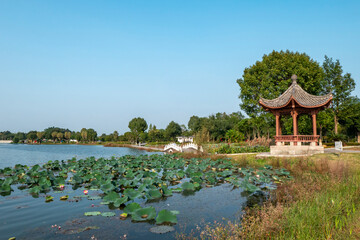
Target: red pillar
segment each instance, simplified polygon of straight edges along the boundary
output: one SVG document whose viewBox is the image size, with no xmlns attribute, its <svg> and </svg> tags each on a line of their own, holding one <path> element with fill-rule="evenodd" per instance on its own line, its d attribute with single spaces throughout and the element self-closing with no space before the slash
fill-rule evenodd
<svg viewBox="0 0 360 240">
<path fill-rule="evenodd" d="M 275 116 L 276 118 L 276 136 L 279 136 L 280 134 L 280 116 L 277 112 Z"/>
<path fill-rule="evenodd" d="M 298 135 L 297 122 L 297 118 L 298 114 L 295 109 L 294 109 L 292 113 L 293 123 L 293 133 L 295 141 L 294 140 L 294 145 L 297 145 L 297 137 L 294 136 Z"/>
<path fill-rule="evenodd" d="M 297 118 L 298 114 L 295 109 L 292 113 L 293 123 L 293 135 L 298 135 L 298 131 L 297 126 L 298 126 L 297 122 Z"/>
<path fill-rule="evenodd" d="M 312 112 L 312 119 L 313 131 L 313 135 L 316 136 L 317 134 L 316 119 L 316 113 L 314 112 Z M 317 145 L 317 142 L 315 142 L 315 145 Z"/>
</svg>

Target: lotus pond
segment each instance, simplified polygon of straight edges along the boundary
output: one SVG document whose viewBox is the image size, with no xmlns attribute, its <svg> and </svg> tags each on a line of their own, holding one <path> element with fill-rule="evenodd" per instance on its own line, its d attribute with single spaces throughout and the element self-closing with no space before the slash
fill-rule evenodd
<svg viewBox="0 0 360 240">
<path fill-rule="evenodd" d="M 158 235 L 151 232 L 158 232 L 175 230 L 179 232 L 189 232 L 203 222 L 221 221 L 225 218 L 232 220 L 238 219 L 241 215 L 243 207 L 265 199 L 271 190 L 276 188 L 276 183 L 291 178 L 289 172 L 283 169 L 273 169 L 270 165 L 259 169 L 241 168 L 227 159 L 219 159 L 215 160 L 199 158 L 185 159 L 175 155 L 151 155 L 129 156 L 124 157 L 75 159 L 50 161 L 42 165 L 29 166 L 18 164 L 13 167 L 0 169 L 0 208 L 1 212 L 0 235 L 7 238 L 12 237 L 35 239 L 72 239 L 76 237 L 85 238 L 111 239 L 121 237 L 129 239 L 167 239 L 175 237 L 175 232 Z"/>
</svg>

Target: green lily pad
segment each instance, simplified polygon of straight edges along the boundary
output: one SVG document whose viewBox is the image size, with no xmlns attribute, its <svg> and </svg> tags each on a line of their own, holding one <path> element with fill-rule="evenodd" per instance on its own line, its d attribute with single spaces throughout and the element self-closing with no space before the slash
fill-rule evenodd
<svg viewBox="0 0 360 240">
<path fill-rule="evenodd" d="M 181 185 L 181 186 L 184 191 L 195 191 L 195 187 L 194 184 L 193 184 L 189 182 L 186 182 Z"/>
<path fill-rule="evenodd" d="M 101 214 L 102 213 L 98 211 L 95 211 L 91 212 L 85 212 L 84 215 L 87 216 L 97 216 Z"/>
<path fill-rule="evenodd" d="M 157 217 L 156 218 L 156 224 L 168 223 L 172 223 L 176 224 L 177 223 L 177 219 L 176 214 L 168 210 L 164 209 L 159 212 Z"/>
<path fill-rule="evenodd" d="M 137 221 L 146 221 L 150 220 L 155 219 L 156 215 L 156 212 L 154 207 L 150 207 L 146 208 L 142 208 L 137 210 L 132 214 L 131 213 L 132 219 L 132 220 Z"/>
<path fill-rule="evenodd" d="M 129 204 L 124 208 L 124 212 L 129 214 L 133 214 L 136 210 L 141 209 L 141 206 L 137 203 L 134 202 Z"/>
<path fill-rule="evenodd" d="M 111 192 L 109 192 L 103 199 L 104 201 L 115 202 L 115 200 L 119 199 L 120 198 L 119 194 L 113 191 Z"/>
<path fill-rule="evenodd" d="M 113 204 L 115 207 L 119 207 L 123 204 L 124 204 L 128 201 L 128 197 L 126 195 L 125 197 L 116 199 L 113 203 Z"/>
<path fill-rule="evenodd" d="M 142 197 L 143 195 L 142 193 L 133 189 L 129 188 L 130 189 L 125 189 L 124 194 L 124 195 L 129 197 L 131 200 L 135 200 L 134 199 Z"/>
<path fill-rule="evenodd" d="M 45 198 L 45 202 L 49 202 L 54 200 L 52 199 L 55 197 L 51 196 L 46 196 Z"/>
<path fill-rule="evenodd" d="M 107 217 L 112 217 L 116 215 L 114 212 L 104 212 L 100 214 L 102 215 L 100 216 Z"/>
<path fill-rule="evenodd" d="M 99 203 L 102 205 L 109 205 L 111 203 L 108 201 L 103 201 Z"/>
<path fill-rule="evenodd" d="M 60 199 L 61 200 L 66 200 L 70 197 L 67 195 L 63 195 L 65 196 L 61 196 Z"/>
<path fill-rule="evenodd" d="M 152 189 L 148 191 L 148 195 L 147 198 L 150 199 L 157 199 L 162 197 L 162 195 L 159 190 L 155 189 Z"/>
</svg>

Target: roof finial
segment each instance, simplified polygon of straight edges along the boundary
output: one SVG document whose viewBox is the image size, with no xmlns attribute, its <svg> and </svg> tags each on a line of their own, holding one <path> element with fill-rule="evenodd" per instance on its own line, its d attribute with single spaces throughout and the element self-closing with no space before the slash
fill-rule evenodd
<svg viewBox="0 0 360 240">
<path fill-rule="evenodd" d="M 297 83 L 297 75 L 293 74 L 291 78 L 292 79 L 292 83 Z"/>
</svg>

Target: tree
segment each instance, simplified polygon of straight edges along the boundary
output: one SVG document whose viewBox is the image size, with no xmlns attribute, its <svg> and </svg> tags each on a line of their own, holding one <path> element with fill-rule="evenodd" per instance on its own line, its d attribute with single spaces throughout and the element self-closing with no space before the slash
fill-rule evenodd
<svg viewBox="0 0 360 240">
<path fill-rule="evenodd" d="M 97 137 L 97 133 L 94 129 L 90 128 L 88 129 L 87 130 L 87 140 L 94 142 L 95 141 Z"/>
<path fill-rule="evenodd" d="M 195 133 L 201 130 L 202 126 L 202 119 L 200 117 L 196 116 L 191 116 L 193 117 L 190 117 L 188 124 L 188 128 L 193 132 L 191 133 Z"/>
<path fill-rule="evenodd" d="M 63 139 L 64 135 L 63 133 L 59 132 L 58 134 L 57 132 L 57 137 L 59 140 L 60 141 Z"/>
<path fill-rule="evenodd" d="M 37 138 L 37 131 L 30 131 L 27 135 L 27 139 L 31 140 L 32 141 L 36 140 Z"/>
<path fill-rule="evenodd" d="M 88 133 L 86 128 L 82 128 L 80 132 L 82 141 L 87 141 L 88 137 Z"/>
<path fill-rule="evenodd" d="M 263 56 L 262 61 L 258 61 L 253 65 L 245 69 L 242 78 L 238 79 L 237 82 L 240 87 L 240 93 L 239 97 L 241 101 L 240 107 L 251 117 L 258 116 L 264 114 L 264 110 L 258 104 L 260 96 L 267 99 L 273 99 L 278 97 L 291 85 L 291 76 L 295 73 L 298 77 L 298 83 L 308 93 L 316 95 L 320 93 L 324 84 L 323 78 L 324 74 L 323 70 L 319 64 L 304 53 L 292 52 L 288 50 L 279 52 L 275 51 L 271 53 Z"/>
<path fill-rule="evenodd" d="M 69 141 L 71 137 L 72 134 L 70 133 L 72 132 L 66 131 L 64 135 L 65 138 Z"/>
<path fill-rule="evenodd" d="M 51 137 L 52 137 L 55 142 L 57 137 L 58 132 L 54 131 L 51 133 Z"/>
<path fill-rule="evenodd" d="M 131 131 L 132 132 L 134 137 L 134 140 L 137 144 L 140 134 L 144 132 L 145 132 L 148 127 L 147 123 L 143 118 L 137 117 L 139 118 L 134 118 L 130 121 L 128 126 Z"/>
<path fill-rule="evenodd" d="M 339 110 L 339 120 L 340 124 L 343 124 L 347 129 L 348 133 L 353 134 L 355 133 L 357 136 L 357 142 L 360 143 L 360 99 L 356 97 L 352 97 L 342 104 L 340 109 Z"/>
<path fill-rule="evenodd" d="M 339 112 L 341 105 L 347 101 L 350 97 L 351 92 L 355 89 L 355 82 L 352 78 L 350 73 L 343 74 L 342 66 L 340 64 L 339 60 L 333 61 L 333 59 L 326 56 L 323 65 L 325 76 L 325 82 L 324 87 L 325 85 L 326 92 L 332 92 L 333 98 L 331 107 L 334 113 L 334 130 L 335 134 L 338 134 L 338 122 Z"/>
<path fill-rule="evenodd" d="M 173 121 L 171 121 L 168 126 L 167 126 L 165 130 L 166 136 L 169 140 L 175 140 L 176 137 L 181 135 L 182 131 L 181 126 L 177 123 Z"/>
<path fill-rule="evenodd" d="M 44 135 L 44 132 L 37 132 L 37 138 L 41 141 Z"/>
<path fill-rule="evenodd" d="M 113 135 L 113 141 L 118 141 L 119 133 L 116 131 L 114 131 L 112 135 Z"/>
</svg>

